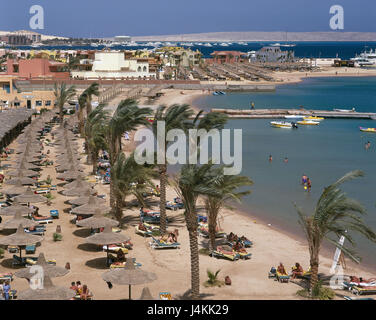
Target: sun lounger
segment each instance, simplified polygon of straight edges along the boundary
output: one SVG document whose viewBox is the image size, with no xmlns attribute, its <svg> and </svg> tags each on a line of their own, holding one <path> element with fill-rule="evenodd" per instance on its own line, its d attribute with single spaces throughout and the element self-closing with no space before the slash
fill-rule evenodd
<svg viewBox="0 0 376 320">
<path fill-rule="evenodd" d="M 24 231 L 27 233 L 35 235 L 44 235 L 45 231 L 46 231 L 45 226 L 41 225 L 39 225 L 35 227 L 34 230 L 30 230 L 29 228 L 25 228 Z"/>
<path fill-rule="evenodd" d="M 375 300 L 375 299 L 370 297 L 366 298 L 367 297 L 361 298 L 358 297 L 356 298 L 348 296 L 344 296 L 344 299 L 347 300 Z"/>
<path fill-rule="evenodd" d="M 22 259 L 25 259 L 25 263 L 26 267 L 34 265 L 37 263 L 38 257 L 27 257 Z M 47 264 L 52 265 L 56 265 L 56 260 L 52 259 L 46 260 Z"/>
<path fill-rule="evenodd" d="M 286 275 L 279 273 L 277 270 L 276 275 L 277 281 L 283 283 L 288 283 L 290 279 L 290 276 L 288 275 Z"/>
<path fill-rule="evenodd" d="M 167 201 L 166 204 L 166 209 L 168 209 L 176 211 L 178 209 L 178 205 L 175 203 L 171 201 Z"/>
<path fill-rule="evenodd" d="M 41 217 L 38 217 L 34 216 L 33 215 L 32 220 L 39 223 L 40 224 L 46 224 L 51 223 L 53 222 L 53 218 L 45 216 Z"/>
<path fill-rule="evenodd" d="M 144 236 L 144 237 L 148 236 L 152 236 L 153 233 L 152 230 L 141 230 L 139 227 L 139 225 L 136 225 L 135 228 L 135 232 Z"/>
<path fill-rule="evenodd" d="M 176 249 L 180 248 L 180 243 L 177 242 L 173 243 L 167 243 L 160 241 L 160 240 L 153 237 L 152 236 L 153 241 L 151 243 L 150 241 L 150 246 L 154 249 Z"/>
<path fill-rule="evenodd" d="M 13 274 L 11 273 L 3 273 L 1 274 L 0 275 L 0 282 L 9 281 L 13 281 Z"/>
<path fill-rule="evenodd" d="M 13 246 L 9 245 L 7 249 L 9 253 L 18 253 L 19 251 L 19 247 L 17 246 Z"/>
<path fill-rule="evenodd" d="M 59 216 L 59 211 L 57 210 L 50 210 L 50 217 L 53 218 L 57 218 L 58 220 Z"/>
<path fill-rule="evenodd" d="M 37 188 L 35 191 L 36 194 L 46 194 L 50 193 L 51 189 L 50 191 L 50 188 Z"/>
<path fill-rule="evenodd" d="M 199 227 L 198 231 L 200 235 L 206 238 L 209 238 L 209 233 L 207 229 L 201 227 L 201 228 Z M 221 231 L 217 232 L 216 231 L 215 238 L 224 238 L 228 235 L 225 232 Z"/>
<path fill-rule="evenodd" d="M 354 294 L 356 295 L 369 294 L 376 294 L 376 285 L 370 284 L 366 286 L 365 286 L 355 283 L 344 281 L 343 284 L 344 288 L 350 291 Z"/>
<path fill-rule="evenodd" d="M 235 251 L 239 256 L 240 258 L 246 260 L 246 259 L 250 259 L 252 255 L 252 253 L 244 252 Z"/>
<path fill-rule="evenodd" d="M 34 244 L 30 245 L 27 245 L 25 248 L 26 254 L 34 254 L 36 250 L 36 245 Z"/>
<path fill-rule="evenodd" d="M 120 250 L 122 250 L 124 254 L 127 254 L 128 253 L 128 249 L 118 245 L 112 244 L 114 245 L 104 245 L 103 248 L 104 251 L 107 251 L 107 247 L 108 247 L 108 251 L 112 252 L 116 252 L 115 253 Z"/>
<path fill-rule="evenodd" d="M 14 266 L 25 266 L 26 262 L 26 258 L 20 258 L 19 256 L 15 255 L 13 255 L 13 259 L 12 264 Z"/>
<path fill-rule="evenodd" d="M 213 250 L 210 254 L 210 256 L 218 258 L 222 258 L 232 260 L 230 261 L 235 261 L 239 259 L 240 259 L 240 255 L 232 250 L 229 250 L 232 248 L 225 248 L 221 246 L 218 246 L 216 250 Z"/>
<path fill-rule="evenodd" d="M 123 268 L 125 267 L 126 263 L 127 262 L 115 262 L 110 265 L 110 269 Z M 134 261 L 134 264 L 135 268 L 139 268 L 143 265 L 142 264 Z"/>
</svg>

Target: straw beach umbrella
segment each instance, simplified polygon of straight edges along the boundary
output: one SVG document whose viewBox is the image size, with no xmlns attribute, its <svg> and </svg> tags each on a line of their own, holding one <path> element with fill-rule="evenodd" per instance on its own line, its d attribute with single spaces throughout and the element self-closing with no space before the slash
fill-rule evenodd
<svg viewBox="0 0 376 320">
<path fill-rule="evenodd" d="M 94 196 L 89 196 L 89 198 L 88 203 L 77 207 L 73 209 L 72 208 L 72 213 L 77 214 L 83 215 L 96 214 L 103 214 L 108 212 L 112 209 L 108 206 L 107 206 L 96 197 Z"/>
<path fill-rule="evenodd" d="M 62 172 L 64 173 L 60 173 L 57 175 L 57 179 L 70 180 L 74 180 L 80 178 L 78 177 L 83 177 L 83 173 L 75 169 L 71 169 L 73 170 L 69 170 Z"/>
<path fill-rule="evenodd" d="M 38 259 L 36 263 L 37 266 L 41 266 L 43 269 L 44 274 L 51 278 L 60 277 L 61 277 L 69 273 L 69 270 L 65 268 L 53 265 L 47 263 L 45 257 L 43 253 L 39 253 Z M 30 267 L 27 267 L 16 272 L 15 275 L 20 278 L 24 278 L 29 279 L 35 274 L 30 272 Z"/>
<path fill-rule="evenodd" d="M 33 185 L 37 183 L 38 182 L 34 179 L 26 177 L 21 177 L 19 174 L 19 176 L 5 181 L 4 183 L 8 185 L 19 185 L 17 184 L 26 185 Z"/>
<path fill-rule="evenodd" d="M 21 203 L 38 203 L 47 201 L 47 198 L 34 193 L 29 186 L 26 191 L 18 196 L 15 197 L 15 200 L 19 201 Z"/>
<path fill-rule="evenodd" d="M 2 192 L 8 195 L 19 195 L 25 193 L 27 189 L 19 182 L 11 187 L 9 187 L 5 188 Z"/>
<path fill-rule="evenodd" d="M 0 215 L 6 216 L 10 216 L 14 215 L 18 212 L 20 212 L 21 215 L 29 215 L 33 210 L 26 206 L 24 206 L 20 205 L 18 201 L 14 201 L 12 205 L 7 207 L 0 207 Z"/>
<path fill-rule="evenodd" d="M 35 177 L 39 176 L 39 173 L 35 171 L 26 169 L 27 168 L 23 169 L 18 168 L 18 169 L 7 172 L 7 175 L 10 177 L 16 177 L 20 176 L 27 177 Z M 25 166 L 23 165 L 22 165 L 23 167 Z"/>
<path fill-rule="evenodd" d="M 43 289 L 29 289 L 19 293 L 17 298 L 20 300 L 69 300 L 75 296 L 76 292 L 73 290 L 65 287 L 55 286 L 52 282 L 50 277 L 45 274 L 43 281 Z"/>
<path fill-rule="evenodd" d="M 43 240 L 43 236 L 31 235 L 29 234 L 24 232 L 24 229 L 21 224 L 20 224 L 17 229 L 16 233 L 0 238 L 0 245 L 10 246 L 8 245 L 15 246 L 23 246 L 35 244 L 42 241 Z M 22 252 L 21 247 L 20 248 L 20 258 L 22 258 Z"/>
<path fill-rule="evenodd" d="M 107 282 L 122 285 L 129 285 L 129 299 L 131 299 L 131 285 L 138 285 L 142 284 L 149 283 L 157 279 L 157 277 L 155 273 L 148 272 L 140 269 L 136 269 L 132 258 L 128 257 L 124 268 L 114 269 L 106 272 L 102 275 L 102 279 Z"/>
<path fill-rule="evenodd" d="M 119 222 L 115 220 L 106 217 L 100 216 L 100 212 L 98 210 L 98 213 L 96 212 L 93 217 L 87 218 L 76 222 L 76 225 L 83 227 L 94 229 L 102 228 L 103 227 L 108 226 L 115 227 L 119 225 Z"/>
<path fill-rule="evenodd" d="M 113 244 L 121 243 L 131 240 L 129 239 L 131 238 L 124 234 L 112 232 L 112 227 L 108 225 L 106 225 L 103 232 L 97 233 L 86 238 L 86 243 L 100 245 L 107 245 L 107 251 L 106 249 L 107 257 L 107 267 L 109 264 L 109 256 L 108 258 L 109 252 L 108 245 Z"/>
<path fill-rule="evenodd" d="M 37 225 L 38 223 L 35 222 L 29 219 L 27 219 L 23 218 L 21 212 L 16 212 L 16 213 L 12 219 L 5 222 L 1 224 L 2 229 L 17 229 L 19 225 L 22 225 L 23 228 L 27 228 L 32 227 Z"/>
<path fill-rule="evenodd" d="M 85 186 L 82 181 L 78 181 L 76 187 L 62 191 L 62 194 L 68 196 L 79 196 L 83 191 L 90 190 L 88 191 L 92 194 L 94 194 L 97 192 L 90 187 Z"/>
<path fill-rule="evenodd" d="M 81 174 L 75 181 L 69 183 L 64 186 L 64 189 L 68 190 L 74 188 L 78 187 L 91 188 L 92 186 L 92 184 L 84 180 L 84 178 Z"/>
<path fill-rule="evenodd" d="M 88 203 L 91 197 L 95 197 L 98 202 L 99 204 L 103 206 L 105 204 L 105 200 L 101 198 L 96 197 L 97 196 L 92 196 L 90 190 L 85 190 L 79 198 L 74 198 L 76 199 L 69 200 L 69 203 L 73 205 L 80 206 L 84 205 Z"/>
</svg>

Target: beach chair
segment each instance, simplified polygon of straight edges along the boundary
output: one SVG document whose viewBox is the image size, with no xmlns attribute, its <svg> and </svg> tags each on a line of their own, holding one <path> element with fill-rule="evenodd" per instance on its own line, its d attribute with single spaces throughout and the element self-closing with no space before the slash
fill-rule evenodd
<svg viewBox="0 0 376 320">
<path fill-rule="evenodd" d="M 268 276 L 269 280 L 271 278 L 276 278 L 276 271 L 277 271 L 275 267 L 272 267 L 270 271 L 268 272 Z"/>
<path fill-rule="evenodd" d="M 25 248 L 26 254 L 34 254 L 36 250 L 36 245 L 34 244 L 30 245 L 27 245 Z"/>
<path fill-rule="evenodd" d="M 10 245 L 9 247 L 8 245 L 7 251 L 8 249 L 8 253 L 17 253 L 19 252 L 19 248 L 18 246 L 14 246 Z"/>
<path fill-rule="evenodd" d="M 210 252 L 210 256 L 213 257 L 227 259 L 233 261 L 239 260 L 240 259 L 240 255 L 237 253 L 233 251 L 231 247 L 223 246 L 217 246 L 216 250 L 214 250 Z"/>
<path fill-rule="evenodd" d="M 120 250 L 122 250 L 124 254 L 127 254 L 128 253 L 128 249 L 123 247 L 116 244 L 112 244 L 110 245 L 104 245 L 103 247 L 103 251 L 107 251 L 107 247 L 109 252 L 115 252 L 115 253 Z"/>
<path fill-rule="evenodd" d="M 135 233 L 142 235 L 145 237 L 148 236 L 152 236 L 153 233 L 152 230 L 149 229 L 145 231 L 146 230 L 141 230 L 139 227 L 139 225 L 136 225 L 135 228 Z"/>
<path fill-rule="evenodd" d="M 25 259 L 25 263 L 26 267 L 29 267 L 36 264 L 38 259 L 38 257 L 26 257 Z M 46 261 L 47 263 L 47 264 L 51 265 L 56 266 L 56 260 L 54 259 L 50 259 Z"/>
<path fill-rule="evenodd" d="M 37 225 L 33 230 L 28 229 L 30 228 L 26 228 L 23 230 L 27 233 L 35 235 L 44 235 L 45 231 L 46 231 L 45 226 L 41 225 Z"/>
<path fill-rule="evenodd" d="M 12 266 L 25 266 L 26 262 L 26 258 L 25 257 L 21 258 L 19 256 L 15 255 L 13 255 Z"/>
<path fill-rule="evenodd" d="M 276 274 L 276 278 L 278 282 L 284 283 L 288 283 L 290 279 L 290 275 L 286 275 L 282 274 L 277 271 Z"/>
<path fill-rule="evenodd" d="M 9 281 L 9 282 L 13 281 L 13 274 L 11 273 L 1 273 L 0 276 L 0 282 L 4 282 Z"/>
<path fill-rule="evenodd" d="M 178 208 L 177 204 L 171 201 L 167 201 L 166 204 L 166 209 L 172 210 L 176 211 Z"/>
<path fill-rule="evenodd" d="M 59 211 L 57 210 L 50 210 L 50 216 L 51 218 L 55 218 L 58 219 L 59 217 Z"/>
<path fill-rule="evenodd" d="M 38 217 L 34 216 L 33 215 L 32 220 L 39 223 L 40 224 L 46 224 L 51 223 L 53 222 L 53 218 L 45 216 L 41 217 Z"/>
<path fill-rule="evenodd" d="M 245 252 L 235 251 L 238 255 L 239 255 L 240 259 L 245 259 L 243 260 L 250 259 L 252 255 L 252 253 Z"/>
<path fill-rule="evenodd" d="M 173 243 L 167 243 L 160 241 L 160 240 L 153 237 L 152 236 L 153 241 L 151 243 L 150 241 L 150 246 L 154 249 L 176 249 L 180 248 L 180 243 L 177 242 Z"/>
</svg>

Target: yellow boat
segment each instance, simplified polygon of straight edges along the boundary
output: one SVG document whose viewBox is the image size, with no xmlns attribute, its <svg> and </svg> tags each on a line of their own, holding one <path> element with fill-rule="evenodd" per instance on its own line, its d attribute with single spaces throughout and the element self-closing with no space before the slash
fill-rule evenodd
<svg viewBox="0 0 376 320">
<path fill-rule="evenodd" d="M 271 124 L 270 125 L 274 127 L 281 128 L 291 128 L 293 127 L 291 122 L 279 121 L 273 121 L 269 123 Z"/>
<path fill-rule="evenodd" d="M 308 120 L 301 120 L 303 121 L 298 121 L 297 124 L 302 125 L 319 125 L 320 122 L 316 121 Z"/>
<path fill-rule="evenodd" d="M 307 120 L 320 121 L 324 120 L 326 118 L 322 117 L 311 116 L 307 117 L 304 117 L 303 120 Z"/>
<path fill-rule="evenodd" d="M 370 128 L 360 127 L 360 131 L 365 132 L 369 132 L 376 133 L 376 128 Z"/>
</svg>

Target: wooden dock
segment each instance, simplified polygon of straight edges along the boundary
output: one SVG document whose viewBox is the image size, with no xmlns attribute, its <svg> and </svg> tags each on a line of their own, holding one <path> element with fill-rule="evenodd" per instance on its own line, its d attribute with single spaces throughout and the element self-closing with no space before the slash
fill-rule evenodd
<svg viewBox="0 0 376 320">
<path fill-rule="evenodd" d="M 376 113 L 364 112 L 358 112 L 354 111 L 344 112 L 324 110 L 311 110 L 289 109 L 258 109 L 254 110 L 246 109 L 222 109 L 214 108 L 210 110 L 213 112 L 218 112 L 227 114 L 230 118 L 241 119 L 272 119 L 283 118 L 288 115 L 309 116 L 315 116 L 329 118 L 361 119 L 369 119 L 376 120 Z"/>
</svg>

